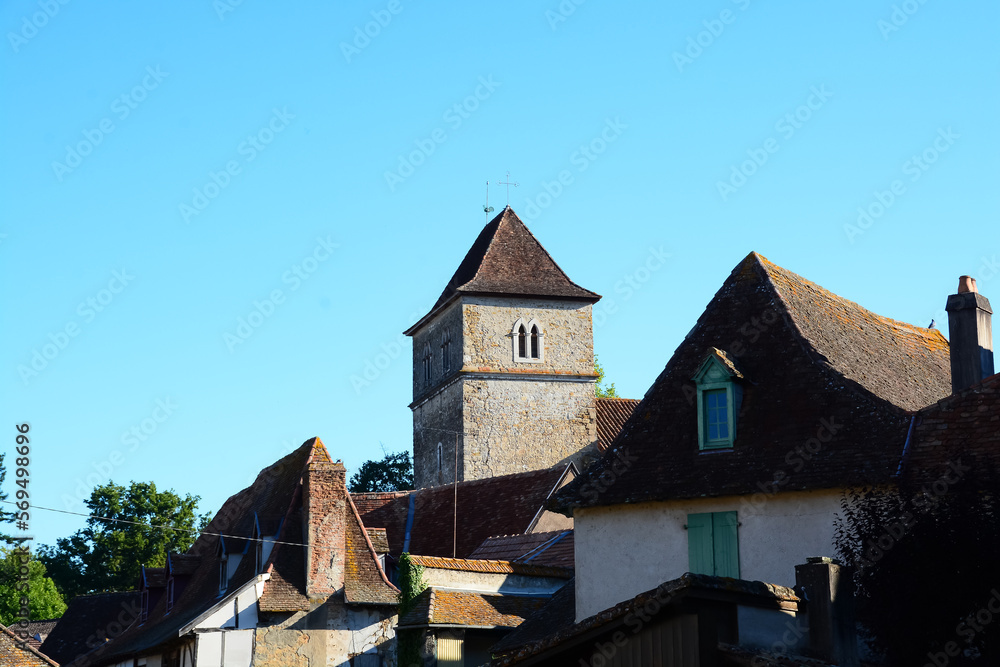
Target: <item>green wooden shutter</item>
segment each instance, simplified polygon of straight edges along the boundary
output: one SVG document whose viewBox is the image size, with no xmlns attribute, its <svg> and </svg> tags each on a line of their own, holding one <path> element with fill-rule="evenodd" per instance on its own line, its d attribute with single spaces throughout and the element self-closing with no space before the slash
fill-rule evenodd
<svg viewBox="0 0 1000 667">
<path fill-rule="evenodd" d="M 711 514 L 712 525 L 714 572 L 716 576 L 739 578 L 738 518 L 736 512 L 721 512 Z"/>
<path fill-rule="evenodd" d="M 707 513 L 689 514 L 687 518 L 689 555 L 689 571 L 698 574 L 714 575 L 713 523 L 712 514 Z"/>
</svg>

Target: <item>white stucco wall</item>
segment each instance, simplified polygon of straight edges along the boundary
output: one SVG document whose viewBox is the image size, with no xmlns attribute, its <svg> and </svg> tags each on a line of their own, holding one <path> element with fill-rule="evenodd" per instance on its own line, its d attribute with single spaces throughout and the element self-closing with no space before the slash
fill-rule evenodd
<svg viewBox="0 0 1000 667">
<path fill-rule="evenodd" d="M 688 572 L 688 549 L 687 532 L 684 528 L 689 513 L 737 511 L 740 524 L 738 531 L 740 578 L 790 586 L 794 585 L 794 566 L 813 556 L 834 556 L 834 518 L 840 507 L 841 492 L 837 489 L 811 492 L 788 492 L 766 498 L 760 493 L 752 504 L 746 497 L 736 496 L 579 509 L 574 511 L 577 621 L 585 618 Z"/>
<path fill-rule="evenodd" d="M 495 573 L 485 573 L 433 568 L 424 568 L 423 581 L 429 587 L 444 588 L 454 590 L 463 590 L 488 593 L 525 594 L 552 594 L 565 585 L 566 579 L 554 577 Z"/>
</svg>

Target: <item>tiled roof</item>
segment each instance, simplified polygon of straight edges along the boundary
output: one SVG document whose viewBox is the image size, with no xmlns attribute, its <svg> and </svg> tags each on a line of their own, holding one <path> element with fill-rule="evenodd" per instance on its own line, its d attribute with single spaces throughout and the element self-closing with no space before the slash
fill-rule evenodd
<svg viewBox="0 0 1000 667">
<path fill-rule="evenodd" d="M 379 566 L 377 555 L 365 530 L 364 525 L 349 494 L 347 494 L 347 511 L 345 581 L 345 600 L 350 603 L 361 604 L 395 605 L 398 601 L 399 590 L 387 580 L 385 575 Z"/>
<path fill-rule="evenodd" d="M 88 642 L 93 646 L 101 646 L 116 629 L 119 633 L 124 625 L 126 627 L 139 616 L 139 592 L 107 593 L 79 596 L 70 601 L 66 610 L 41 646 L 41 652 L 50 657 L 56 662 L 64 666 L 70 664 L 83 654 L 89 651 Z"/>
<path fill-rule="evenodd" d="M 252 485 L 229 498 L 186 555 L 171 555 L 171 563 L 177 568 L 187 569 L 199 558 L 201 563 L 192 573 L 169 615 L 165 614 L 166 595 L 149 611 L 149 619 L 140 626 L 134 625 L 117 638 L 87 656 L 91 665 L 102 665 L 158 647 L 178 636 L 179 630 L 219 603 L 219 533 L 235 536 L 241 540 L 248 539 L 258 518 L 268 525 L 265 530 L 280 530 L 268 562 L 263 565 L 270 577 L 264 584 L 261 606 L 262 611 L 286 611 L 309 610 L 309 604 L 305 594 L 305 559 L 302 546 L 296 546 L 303 541 L 301 513 L 301 482 L 313 459 L 330 463 L 329 453 L 319 438 L 312 438 L 287 456 L 261 471 Z M 391 593 L 394 602 L 395 589 L 387 580 L 375 581 L 372 569 L 381 576 L 376 556 L 368 546 L 360 519 L 347 503 L 347 550 L 345 568 L 345 594 L 349 603 L 382 603 Z M 249 555 L 242 558 L 230 580 L 228 591 L 233 592 L 257 579 L 255 558 Z M 81 646 L 79 639 L 72 645 Z"/>
<path fill-rule="evenodd" d="M 527 617 L 536 612 L 548 601 L 548 597 L 487 593 L 429 588 L 419 595 L 413 608 L 399 620 L 399 627 L 460 626 L 514 628 L 521 624 Z"/>
<path fill-rule="evenodd" d="M 526 531 L 566 469 L 551 468 L 458 483 L 458 524 L 456 557 L 466 558 L 488 537 L 499 534 L 517 534 Z M 365 525 L 385 528 L 390 551 L 395 557 L 403 552 L 411 494 L 413 498 L 413 519 L 410 531 L 409 553 L 433 556 L 453 556 L 453 538 L 454 486 L 448 485 L 407 492 L 351 494 Z"/>
<path fill-rule="evenodd" d="M 470 559 L 503 560 L 535 565 L 574 568 L 574 538 L 573 530 L 567 530 L 491 537 L 487 539 L 470 555 Z"/>
<path fill-rule="evenodd" d="M 372 544 L 376 553 L 381 554 L 388 553 L 390 550 L 388 544 L 388 540 L 385 528 L 372 528 L 366 527 L 366 531 Z"/>
<path fill-rule="evenodd" d="M 161 588 L 165 588 L 167 581 L 167 571 L 165 567 L 156 568 L 143 566 L 141 575 L 144 580 L 139 586 L 140 590 L 144 587 L 150 589 Z"/>
<path fill-rule="evenodd" d="M 836 667 L 830 663 L 816 659 L 788 653 L 778 653 L 764 649 L 750 648 L 732 645 L 720 642 L 718 646 L 723 662 L 721 664 L 725 667 Z M 782 643 L 775 642 L 778 646 L 785 647 Z"/>
<path fill-rule="evenodd" d="M 27 633 L 31 636 L 29 643 L 32 647 L 38 649 L 58 622 L 60 619 L 47 619 L 41 620 L 28 621 L 28 625 L 25 629 Z M 16 630 L 21 630 L 19 626 Z M 35 639 L 36 636 L 41 639 Z"/>
<path fill-rule="evenodd" d="M 904 457 L 902 468 L 902 481 L 920 484 L 934 481 L 948 471 L 950 462 L 960 462 L 963 466 L 990 465 L 1000 470 L 1000 374 L 996 374 L 975 385 L 925 408 L 916 415 L 910 443 Z"/>
<path fill-rule="evenodd" d="M 597 398 L 596 403 L 598 446 L 600 451 L 607 449 L 612 443 L 640 402 L 638 399 L 613 398 Z"/>
<path fill-rule="evenodd" d="M 185 554 L 172 553 L 168 555 L 168 573 L 174 576 L 183 576 L 192 574 L 198 569 L 201 563 L 201 556 Z"/>
<path fill-rule="evenodd" d="M 730 275 L 666 365 L 610 449 L 556 495 L 553 506 L 566 511 L 573 507 L 755 493 L 779 476 L 776 491 L 805 490 L 888 482 L 898 465 L 911 411 L 950 393 L 950 366 L 947 343 L 938 331 L 918 328 L 881 317 L 751 253 Z M 732 449 L 699 451 L 694 376 L 713 347 L 740 367 L 742 392 Z"/>
<path fill-rule="evenodd" d="M 49 657 L 41 653 L 29 643 L 21 643 L 21 638 L 8 628 L 0 624 L 0 664 L 4 667 L 59 667 L 57 663 Z"/>
<path fill-rule="evenodd" d="M 472 559 L 458 559 L 443 557 L 436 557 L 413 555 L 410 560 L 415 564 L 425 568 L 451 570 L 480 573 L 511 574 L 563 578 L 572 578 L 572 570 L 568 568 L 534 565 L 507 561 Z"/>
<path fill-rule="evenodd" d="M 430 312 L 432 313 L 442 307 L 458 294 L 545 297 L 579 300 L 593 303 L 599 300 L 600 296 L 572 282 L 513 211 L 510 207 L 506 207 L 483 229 Z M 421 325 L 426 317 L 405 332 L 410 335 Z"/>
<path fill-rule="evenodd" d="M 550 602 L 491 649 L 500 656 L 490 664 L 500 667 L 516 663 L 550 649 L 577 636 L 591 632 L 642 609 L 652 601 L 660 607 L 665 607 L 682 596 L 692 593 L 706 593 L 713 597 L 721 594 L 732 598 L 734 602 L 751 599 L 782 604 L 797 604 L 800 600 L 792 589 L 758 581 L 749 581 L 690 573 L 686 573 L 679 578 L 665 582 L 659 586 L 583 620 L 578 623 L 573 623 L 575 602 L 574 581 L 570 582 L 556 593 Z"/>
</svg>

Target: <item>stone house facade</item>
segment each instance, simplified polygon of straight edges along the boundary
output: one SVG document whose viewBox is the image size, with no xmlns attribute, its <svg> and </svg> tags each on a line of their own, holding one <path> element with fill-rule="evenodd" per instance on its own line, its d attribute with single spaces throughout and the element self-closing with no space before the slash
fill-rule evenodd
<svg viewBox="0 0 1000 667">
<path fill-rule="evenodd" d="M 594 454 L 598 440 L 593 349 L 592 305 L 601 297 L 571 282 L 512 210 L 508 206 L 484 228 L 431 311 L 404 333 L 413 338 L 414 484 L 419 488 L 546 468 Z"/>
</svg>

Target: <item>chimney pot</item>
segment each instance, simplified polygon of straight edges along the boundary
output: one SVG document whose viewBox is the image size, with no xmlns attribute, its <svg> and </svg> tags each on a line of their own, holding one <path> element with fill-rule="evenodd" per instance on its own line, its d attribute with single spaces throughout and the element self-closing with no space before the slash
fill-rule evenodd
<svg viewBox="0 0 1000 667">
<path fill-rule="evenodd" d="M 976 280 L 970 276 L 964 275 L 960 277 L 958 291 L 959 294 L 971 292 L 975 293 L 978 292 L 976 282 Z"/>
</svg>

